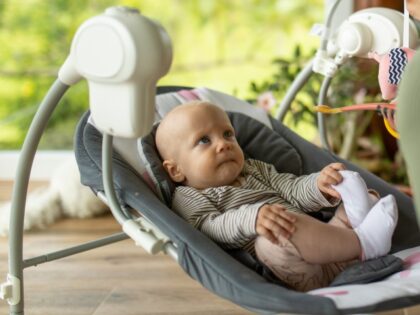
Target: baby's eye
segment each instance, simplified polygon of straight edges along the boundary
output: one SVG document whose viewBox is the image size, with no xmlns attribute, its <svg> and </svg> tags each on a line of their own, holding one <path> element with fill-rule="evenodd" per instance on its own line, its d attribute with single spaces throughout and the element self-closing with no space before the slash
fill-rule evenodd
<svg viewBox="0 0 420 315">
<path fill-rule="evenodd" d="M 226 138 L 230 138 L 234 137 L 234 133 L 232 131 L 228 130 L 226 131 L 225 131 L 223 135 L 225 139 Z"/>
<path fill-rule="evenodd" d="M 200 144 L 206 144 L 210 143 L 210 140 L 208 136 L 204 136 L 200 138 L 197 143 Z"/>
</svg>

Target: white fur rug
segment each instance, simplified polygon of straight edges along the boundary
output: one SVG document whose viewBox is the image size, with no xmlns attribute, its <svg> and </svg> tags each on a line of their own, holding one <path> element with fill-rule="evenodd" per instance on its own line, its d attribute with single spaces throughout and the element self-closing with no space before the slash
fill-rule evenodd
<svg viewBox="0 0 420 315">
<path fill-rule="evenodd" d="M 41 229 L 64 217 L 81 218 L 86 218 L 102 214 L 108 211 L 108 207 L 87 187 L 80 184 L 80 177 L 77 165 L 74 156 L 64 162 L 53 174 L 49 186 L 35 190 L 27 195 L 24 223 L 24 230 Z M 0 235 L 5 236 L 9 233 L 9 224 L 11 203 L 7 202 L 0 207 Z"/>
</svg>

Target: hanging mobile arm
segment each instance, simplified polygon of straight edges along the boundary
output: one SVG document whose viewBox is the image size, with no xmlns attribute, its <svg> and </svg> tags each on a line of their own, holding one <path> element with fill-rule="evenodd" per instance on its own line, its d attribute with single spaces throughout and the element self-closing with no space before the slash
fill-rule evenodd
<svg viewBox="0 0 420 315">
<path fill-rule="evenodd" d="M 327 74 L 332 75 L 335 70 L 336 72 L 336 67 L 335 63 L 325 58 L 327 55 L 327 46 L 331 32 L 332 20 L 339 4 L 341 0 L 336 0 L 331 7 L 327 15 L 323 33 L 322 35 L 320 47 L 315 58 L 308 63 L 297 76 L 287 91 L 285 96 L 280 104 L 278 113 L 276 118 L 282 122 L 284 119 L 287 112 L 290 108 L 291 104 L 300 90 L 306 83 L 314 72 L 320 72 L 325 75 Z M 318 116 L 320 125 L 323 126 L 324 122 L 322 116 Z"/>
<path fill-rule="evenodd" d="M 142 136 L 150 130 L 154 120 L 156 82 L 168 72 L 172 61 L 172 47 L 170 39 L 165 31 L 158 23 L 140 15 L 138 10 L 124 7 L 113 7 L 106 10 L 104 14 L 88 20 L 78 29 L 72 43 L 70 54 L 61 68 L 58 77 L 48 92 L 36 113 L 24 142 L 19 158 L 12 198 L 10 222 L 9 251 L 9 271 L 6 282 L 0 285 L 0 298 L 7 300 L 10 306 L 10 314 L 17 315 L 24 314 L 23 268 L 39 263 L 48 261 L 54 257 L 64 257 L 91 248 L 91 244 L 83 248 L 73 248 L 23 261 L 23 229 L 26 197 L 32 164 L 40 139 L 49 119 L 60 100 L 69 87 L 84 78 L 88 81 L 91 114 L 96 126 L 104 135 L 104 181 L 113 214 L 122 225 L 125 232 L 152 253 L 159 249 L 167 251 L 171 256 L 176 257 L 176 249 L 161 242 L 164 237 L 157 232 L 151 232 L 146 223 L 138 224 L 125 215 L 117 201 L 112 179 L 112 136 L 137 138 Z M 125 237 L 117 236 L 101 242 L 104 244 L 114 242 Z"/>
<path fill-rule="evenodd" d="M 7 277 L 7 282 L 1 285 L 3 298 L 7 300 L 10 306 L 10 310 L 11 314 L 23 314 L 23 235 L 23 228 L 25 204 L 30 174 L 35 154 L 42 134 L 51 115 L 56 107 L 58 102 L 67 90 L 69 86 L 57 80 L 53 84 L 40 106 L 32 122 L 22 147 L 21 153 L 19 157 L 17 172 L 13 189 L 11 208 L 11 213 L 14 213 L 10 217 L 9 254 L 9 273 Z"/>
<path fill-rule="evenodd" d="M 313 61 L 310 61 L 300 72 L 296 77 L 287 91 L 282 101 L 279 106 L 279 110 L 276 117 L 280 122 L 283 122 L 286 115 L 293 101 L 298 93 L 303 87 L 309 79 L 313 73 L 312 69 L 313 65 Z"/>
</svg>

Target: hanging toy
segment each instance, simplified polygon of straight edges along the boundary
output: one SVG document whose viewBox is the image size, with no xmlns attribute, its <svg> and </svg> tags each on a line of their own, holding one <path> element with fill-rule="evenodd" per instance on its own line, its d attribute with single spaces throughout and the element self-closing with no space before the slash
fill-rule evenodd
<svg viewBox="0 0 420 315">
<path fill-rule="evenodd" d="M 396 129 L 394 116 L 396 111 L 396 101 L 398 85 L 400 81 L 405 68 L 408 63 L 413 57 L 415 53 L 415 50 L 409 48 L 409 16 L 405 0 L 404 3 L 405 7 L 404 14 L 403 46 L 398 48 L 392 48 L 388 53 L 380 55 L 375 52 L 368 53 L 368 57 L 374 59 L 379 63 L 378 80 L 383 100 L 391 101 L 391 103 L 380 103 L 360 104 L 342 107 L 340 108 L 334 108 L 324 105 L 320 105 L 316 106 L 315 111 L 327 114 L 333 114 L 350 111 L 359 110 L 375 110 L 383 117 L 385 127 L 390 134 L 396 138 L 400 138 Z"/>
<path fill-rule="evenodd" d="M 386 55 L 379 55 L 376 53 L 369 53 L 368 56 L 379 62 L 378 80 L 383 100 L 390 100 L 396 105 L 395 99 L 397 95 L 398 84 L 400 83 L 403 72 L 407 64 L 413 57 L 415 53 L 415 50 L 409 48 L 409 14 L 407 8 L 406 0 L 404 2 L 404 18 L 403 41 L 403 47 L 391 49 Z M 399 133 L 396 131 L 394 115 L 395 117 L 395 108 L 392 110 L 387 110 L 387 108 L 383 108 L 379 111 L 384 118 L 384 123 L 386 128 L 394 137 L 399 138 Z"/>
<path fill-rule="evenodd" d="M 379 63 L 378 80 L 383 100 L 392 100 L 396 98 L 398 85 L 401 79 L 402 74 L 407 63 L 411 60 L 414 55 L 415 51 L 411 49 L 406 47 L 400 48 L 393 48 L 387 53 L 383 55 L 379 55 L 376 53 L 369 53 L 367 56 L 375 60 Z"/>
<path fill-rule="evenodd" d="M 403 47 L 391 49 L 387 54 L 379 55 L 375 52 L 368 53 L 368 57 L 372 58 L 378 62 L 379 64 L 378 80 L 382 95 L 383 100 L 392 100 L 396 98 L 398 85 L 405 67 L 409 61 L 413 58 L 415 51 L 409 48 L 409 22 L 410 22 L 408 9 L 407 8 L 407 1 L 404 0 L 404 10 L 403 33 Z"/>
</svg>

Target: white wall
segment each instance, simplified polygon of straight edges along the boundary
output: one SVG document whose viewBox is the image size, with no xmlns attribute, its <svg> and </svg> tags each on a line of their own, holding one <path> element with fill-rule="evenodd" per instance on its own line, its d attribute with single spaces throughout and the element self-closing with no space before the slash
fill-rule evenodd
<svg viewBox="0 0 420 315">
<path fill-rule="evenodd" d="M 49 180 L 52 173 L 57 167 L 61 162 L 67 159 L 72 155 L 74 155 L 74 151 L 39 151 L 36 155 L 34 160 L 30 180 Z M 12 180 L 15 178 L 18 162 L 20 151 L 0 151 L 0 180 Z"/>
</svg>

